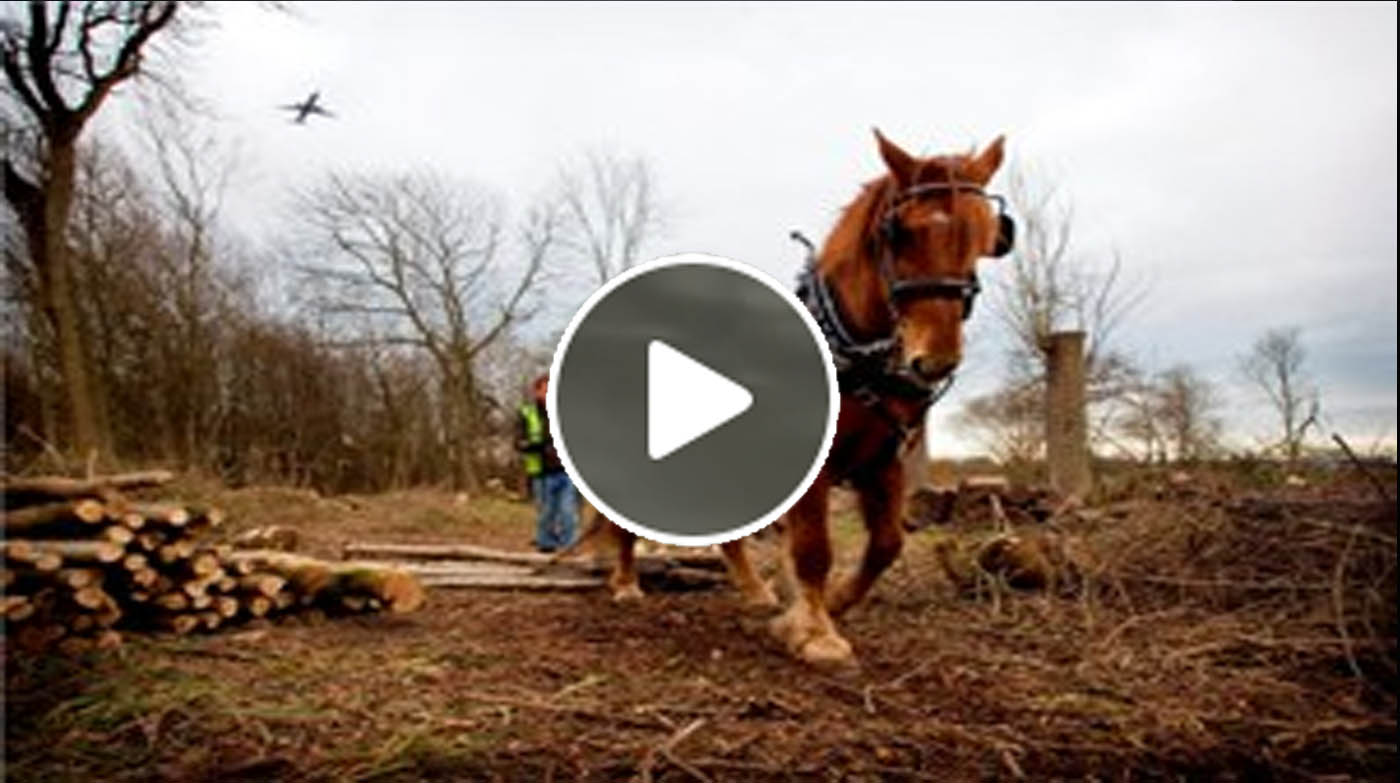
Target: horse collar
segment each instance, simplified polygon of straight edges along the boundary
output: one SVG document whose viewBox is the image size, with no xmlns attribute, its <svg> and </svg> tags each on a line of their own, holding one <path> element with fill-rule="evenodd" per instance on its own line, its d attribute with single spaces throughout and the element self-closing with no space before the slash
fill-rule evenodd
<svg viewBox="0 0 1400 783">
<path fill-rule="evenodd" d="M 843 318 L 836 296 L 818 269 L 813 246 L 804 236 L 794 230 L 792 238 L 806 245 L 809 251 L 807 262 L 798 276 L 796 295 L 812 315 L 828 344 L 836 369 L 838 385 L 842 394 L 850 394 L 869 406 L 884 409 L 878 404 L 882 399 L 897 398 L 920 402 L 920 415 L 943 396 L 952 385 L 954 378 L 952 374 L 931 384 L 918 379 L 898 366 L 899 340 L 894 333 L 868 341 L 857 340 Z M 894 422 L 905 436 L 909 428 L 901 422 Z"/>
</svg>

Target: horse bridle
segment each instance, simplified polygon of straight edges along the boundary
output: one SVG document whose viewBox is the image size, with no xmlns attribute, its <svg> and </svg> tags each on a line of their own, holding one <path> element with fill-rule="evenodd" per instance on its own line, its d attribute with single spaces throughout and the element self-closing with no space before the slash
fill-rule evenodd
<svg viewBox="0 0 1400 783">
<path fill-rule="evenodd" d="M 898 324 L 900 304 L 912 299 L 935 298 L 955 299 L 962 302 L 962 319 L 970 317 L 976 297 L 982 291 L 975 272 L 966 277 L 945 276 L 905 279 L 896 277 L 894 265 L 900 233 L 905 230 L 899 223 L 898 207 L 908 201 L 936 193 L 968 191 L 994 201 L 998 208 L 998 235 L 991 256 L 1003 256 L 1010 252 L 1014 243 L 1015 223 L 1005 210 L 1005 201 L 1000 195 L 988 194 L 978 185 L 955 181 L 942 183 L 924 183 L 907 188 L 890 199 L 879 221 L 878 233 L 881 279 L 885 287 L 892 324 Z M 892 327 L 890 334 L 870 340 L 858 340 L 846 324 L 835 295 L 819 270 L 815 246 L 798 230 L 789 235 L 807 248 L 808 261 L 799 277 L 798 294 L 816 319 L 827 339 L 837 364 L 838 373 L 861 367 L 884 366 L 884 371 L 891 375 L 908 376 L 902 370 L 888 366 L 898 352 L 898 335 Z M 928 384 L 905 378 L 908 382 L 921 385 L 931 398 L 941 393 Z"/>
<path fill-rule="evenodd" d="M 975 271 L 966 277 L 941 276 L 906 279 L 897 278 L 894 264 L 904 227 L 900 224 L 898 210 L 903 204 L 931 195 L 966 192 L 986 198 L 997 205 L 998 235 L 991 256 L 1000 257 L 1009 253 L 1014 243 L 1015 223 L 1006 212 L 1005 199 L 999 195 L 986 193 L 981 186 L 969 182 L 951 181 L 919 184 L 900 191 L 891 198 L 879 222 L 880 258 L 880 272 L 893 322 L 898 322 L 900 304 L 923 299 L 952 299 L 961 301 L 963 321 L 971 316 L 977 295 L 982 291 Z"/>
</svg>

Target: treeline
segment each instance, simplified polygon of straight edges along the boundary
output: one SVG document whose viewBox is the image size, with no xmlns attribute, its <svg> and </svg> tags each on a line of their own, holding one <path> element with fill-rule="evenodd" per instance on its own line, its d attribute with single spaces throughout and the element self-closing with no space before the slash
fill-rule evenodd
<svg viewBox="0 0 1400 783">
<path fill-rule="evenodd" d="M 496 190 L 437 170 L 324 172 L 286 199 L 260 205 L 262 217 L 281 216 L 274 235 L 251 238 L 238 232 L 223 206 L 240 166 L 202 125 L 180 80 L 182 64 L 217 8 L 172 0 L 91 1 L 7 8 L 0 30 L 0 171 L 3 181 L 0 349 L 4 378 L 4 466 L 7 472 L 154 463 L 212 473 L 232 484 L 277 481 L 341 492 L 437 483 L 467 489 L 517 470 L 512 447 L 513 412 L 528 379 L 547 365 L 549 327 L 592 286 L 633 263 L 659 223 L 652 174 L 643 159 L 596 151 L 561 167 L 546 194 L 514 215 Z M 145 115 L 92 132 L 93 120 L 113 101 L 134 109 L 133 94 L 144 96 Z M 118 148 L 115 130 L 132 131 L 141 143 Z"/>
<path fill-rule="evenodd" d="M 286 287 L 301 285 L 287 256 L 256 250 L 222 228 L 218 176 L 199 156 L 208 150 L 192 145 L 164 147 L 157 175 L 144 174 L 116 148 L 91 144 L 82 148 L 67 235 L 80 324 L 104 459 L 136 464 L 156 463 L 210 472 L 231 483 L 284 482 L 335 491 L 365 490 L 424 483 L 468 484 L 513 470 L 502 404 L 512 389 L 503 374 L 495 390 L 477 389 L 470 426 L 457 415 L 451 425 L 472 431 L 471 442 L 452 434 L 444 418 L 446 388 L 441 375 L 417 347 L 367 339 L 337 339 L 360 331 L 314 317 L 319 312 L 306 303 L 287 305 Z M 86 458 L 65 448 L 72 440 L 53 324 L 39 296 L 38 270 L 29 261 L 18 225 L 6 219 L 3 330 L 5 471 Z"/>
</svg>

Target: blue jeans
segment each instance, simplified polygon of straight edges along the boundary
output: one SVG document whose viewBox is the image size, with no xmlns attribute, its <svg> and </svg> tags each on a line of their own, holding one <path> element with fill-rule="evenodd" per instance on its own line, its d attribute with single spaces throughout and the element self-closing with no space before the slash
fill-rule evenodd
<svg viewBox="0 0 1400 783">
<path fill-rule="evenodd" d="M 576 532 L 578 508 L 578 493 L 567 474 L 563 471 L 532 477 L 532 489 L 537 504 L 538 518 L 535 542 L 538 548 L 548 550 L 563 549 L 573 542 Z"/>
</svg>

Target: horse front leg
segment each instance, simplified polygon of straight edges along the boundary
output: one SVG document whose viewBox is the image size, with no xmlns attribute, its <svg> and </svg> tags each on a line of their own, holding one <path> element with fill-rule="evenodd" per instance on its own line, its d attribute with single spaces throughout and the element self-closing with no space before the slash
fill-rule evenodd
<svg viewBox="0 0 1400 783">
<path fill-rule="evenodd" d="M 825 589 L 832 562 L 832 551 L 827 526 L 827 499 L 829 480 L 822 474 L 788 513 L 788 541 L 786 570 L 793 582 L 793 600 L 788 609 L 773 620 L 770 627 L 775 636 L 784 643 L 790 653 L 809 663 L 820 665 L 845 664 L 854 662 L 850 644 L 838 634 L 826 606 Z"/>
<path fill-rule="evenodd" d="M 867 529 L 867 543 L 859 568 L 845 579 L 829 594 L 827 608 L 833 616 L 838 617 L 863 599 L 881 575 L 897 558 L 903 548 L 904 536 L 901 515 L 903 505 L 904 479 L 902 467 L 896 460 L 856 485 L 862 517 Z"/>
<path fill-rule="evenodd" d="M 745 539 L 739 539 L 721 544 L 721 549 L 729 575 L 733 583 L 742 593 L 747 606 L 755 608 L 772 608 L 778 606 L 778 601 L 772 590 L 756 571 L 748 555 Z"/>
</svg>

